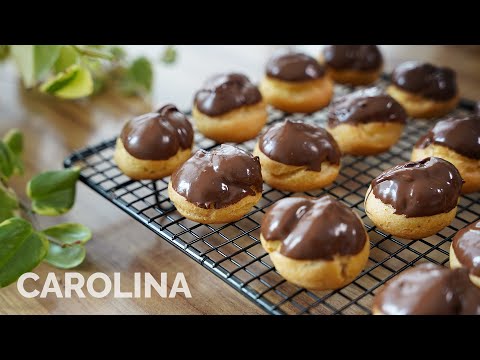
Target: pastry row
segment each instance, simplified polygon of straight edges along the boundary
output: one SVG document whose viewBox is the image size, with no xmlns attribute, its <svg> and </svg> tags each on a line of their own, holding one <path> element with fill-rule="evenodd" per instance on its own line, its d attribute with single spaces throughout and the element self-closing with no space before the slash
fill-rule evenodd
<svg viewBox="0 0 480 360">
<path fill-rule="evenodd" d="M 384 63 L 376 46 L 330 46 L 324 50 L 320 62 L 304 54 L 292 53 L 277 54 L 268 62 L 266 74 L 258 89 L 242 74 L 225 74 L 212 77 L 195 96 L 193 115 L 197 129 L 206 136 L 219 142 L 240 142 L 256 137 L 267 121 L 266 103 L 288 112 L 312 112 L 330 104 L 327 128 L 288 119 L 269 128 L 260 136 L 253 155 L 231 145 L 224 145 L 211 151 L 200 150 L 191 156 L 194 131 L 187 117 L 172 105 L 163 106 L 159 111 L 135 118 L 127 123 L 117 141 L 115 160 L 121 170 L 133 179 L 156 179 L 171 175 L 168 192 L 178 211 L 187 218 L 202 223 L 223 223 L 237 220 L 249 212 L 261 197 L 263 181 L 280 190 L 299 192 L 325 187 L 332 183 L 339 173 L 342 154 L 369 155 L 386 151 L 399 140 L 408 116 L 429 117 L 440 116 L 457 105 L 458 95 L 453 71 L 419 63 L 404 63 L 394 71 L 391 84 L 386 93 L 377 88 L 361 89 L 332 101 L 332 81 L 354 84 L 365 84 L 376 81 Z M 447 226 L 455 216 L 460 193 L 480 190 L 480 129 L 478 116 L 441 120 L 415 144 L 411 162 L 387 170 L 372 182 L 365 199 L 365 212 L 377 227 L 399 237 L 414 239 L 430 236 Z M 345 286 L 358 276 L 367 263 L 370 249 L 368 236 L 361 220 L 350 208 L 328 196 L 319 199 L 295 197 L 281 200 L 270 207 L 262 222 L 261 241 L 277 269 L 288 281 L 312 289 L 335 289 Z M 452 299 L 463 299 L 463 288 L 475 305 L 480 303 L 479 289 L 472 289 L 462 282 L 466 275 L 451 275 L 450 270 L 424 269 L 427 274 L 445 273 L 439 279 L 437 299 L 442 297 L 451 281 L 460 281 L 462 286 L 452 285 L 457 294 L 447 292 Z M 451 249 L 451 266 L 471 269 L 478 265 L 480 236 L 472 237 Z M 414 309 L 392 311 L 392 297 L 401 299 L 401 294 L 377 296 L 376 313 L 415 313 Z M 405 275 L 381 293 L 387 293 L 398 287 Z M 462 312 L 475 313 L 471 306 Z M 444 300 L 457 311 L 460 307 Z M 465 274 L 465 269 L 454 273 Z"/>
</svg>

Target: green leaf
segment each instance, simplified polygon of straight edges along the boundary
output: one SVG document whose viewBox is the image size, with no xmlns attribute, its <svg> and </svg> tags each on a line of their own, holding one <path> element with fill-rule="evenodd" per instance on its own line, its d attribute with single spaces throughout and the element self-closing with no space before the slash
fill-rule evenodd
<svg viewBox="0 0 480 360">
<path fill-rule="evenodd" d="M 0 185 L 0 222 L 4 222 L 3 221 L 13 217 L 16 215 L 16 212 L 19 208 L 19 204 L 17 199 L 15 193 L 5 188 L 4 186 Z"/>
<path fill-rule="evenodd" d="M 73 65 L 78 64 L 79 60 L 79 55 L 77 51 L 70 45 L 63 45 L 60 50 L 60 53 L 54 65 L 54 69 L 56 73 L 63 72 L 69 67 Z"/>
<path fill-rule="evenodd" d="M 74 203 L 76 188 L 76 181 L 78 180 L 80 169 L 75 168 L 56 171 L 50 171 L 42 173 L 34 177 L 27 185 L 26 191 L 32 202 L 32 209 L 37 213 L 41 215 L 52 216 L 60 215 L 70 210 Z"/>
<path fill-rule="evenodd" d="M 23 149 L 23 134 L 17 129 L 12 129 L 4 136 L 3 140 L 6 146 L 10 149 L 13 156 L 12 159 L 13 173 L 18 175 L 22 175 L 24 171 L 24 165 L 21 157 Z"/>
<path fill-rule="evenodd" d="M 65 269 L 70 269 L 75 267 L 81 264 L 85 258 L 86 252 L 84 246 L 80 245 L 76 245 L 67 247 L 63 247 L 54 243 L 50 243 L 50 245 L 47 256 L 45 257 L 45 261 L 54 266 L 58 268 Z"/>
<path fill-rule="evenodd" d="M 3 139 L 5 143 L 15 155 L 19 155 L 22 153 L 23 149 L 23 135 L 19 129 L 10 129 L 6 134 Z"/>
<path fill-rule="evenodd" d="M 7 178 L 11 177 L 15 169 L 15 156 L 7 145 L 2 141 L 0 141 L 0 176 Z"/>
<path fill-rule="evenodd" d="M 144 57 L 140 57 L 133 61 L 133 62 L 128 68 L 122 80 L 122 89 L 125 93 L 130 95 L 137 94 L 149 93 L 151 91 L 153 82 L 153 71 L 152 66 L 149 60 Z"/>
<path fill-rule="evenodd" d="M 93 82 L 91 74 L 89 70 L 78 65 L 72 65 L 63 72 L 58 74 L 44 83 L 39 90 L 65 99 L 75 99 L 85 97 L 89 95 L 93 92 Z"/>
<path fill-rule="evenodd" d="M 49 245 L 48 241 L 44 235 L 33 231 L 31 224 L 24 220 L 19 218 L 13 218 L 0 223 L 0 287 L 6 286 L 14 282 L 24 273 L 32 270 L 40 263 L 47 254 Z"/>
<path fill-rule="evenodd" d="M 161 61 L 166 64 L 171 64 L 175 62 L 177 57 L 177 52 L 175 47 L 173 46 L 167 46 L 163 52 L 161 57 Z"/>
<path fill-rule="evenodd" d="M 66 223 L 62 224 L 59 224 L 48 228 L 42 231 L 45 235 L 56 240 L 64 246 L 72 245 L 76 245 L 83 244 L 90 240 L 92 236 L 90 229 L 85 226 L 81 224 L 75 223 Z"/>
<path fill-rule="evenodd" d="M 60 54 L 61 45 L 11 45 L 11 51 L 23 80 L 25 86 L 28 88 L 35 86 L 38 81 L 48 74 Z"/>
<path fill-rule="evenodd" d="M 110 52 L 116 61 L 125 59 L 127 54 L 123 48 L 118 46 L 113 46 L 110 48 Z"/>
<path fill-rule="evenodd" d="M 0 61 L 6 60 L 5 59 L 9 57 L 10 51 L 10 46 L 8 45 L 0 45 Z"/>
</svg>

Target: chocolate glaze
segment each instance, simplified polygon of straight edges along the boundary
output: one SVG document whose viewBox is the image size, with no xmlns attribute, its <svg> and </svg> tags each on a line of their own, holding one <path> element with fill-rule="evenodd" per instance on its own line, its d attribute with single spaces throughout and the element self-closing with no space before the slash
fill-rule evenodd
<svg viewBox="0 0 480 360">
<path fill-rule="evenodd" d="M 328 114 L 328 125 L 332 128 L 343 123 L 356 124 L 364 124 L 372 121 L 377 122 L 394 122 L 404 124 L 406 123 L 407 115 L 402 106 L 390 96 L 384 93 L 379 88 L 375 88 L 362 89 L 340 97 L 333 101 Z"/>
<path fill-rule="evenodd" d="M 267 130 L 259 139 L 259 149 L 269 158 L 284 164 L 298 166 L 304 166 L 309 170 L 321 172 L 321 163 L 326 162 L 336 165 L 340 164 L 341 152 L 336 142 L 330 134 L 324 129 L 320 127 L 288 119 L 285 122 L 276 124 Z"/>
<path fill-rule="evenodd" d="M 456 72 L 451 69 L 446 67 L 437 67 L 431 64 L 413 61 L 409 61 L 401 64 L 394 69 L 392 76 L 392 81 L 396 86 L 409 92 L 414 93 L 433 100 L 446 101 L 454 98 L 457 94 Z"/>
<path fill-rule="evenodd" d="M 457 169 L 449 162 L 440 158 L 430 157 L 417 162 L 408 162 L 404 164 L 398 165 L 384 172 L 372 181 L 371 186 L 373 194 L 385 204 L 390 204 L 395 210 L 395 214 L 403 214 L 407 217 L 416 217 L 429 216 L 448 212 L 456 207 L 463 183 L 463 181 Z"/>
<path fill-rule="evenodd" d="M 378 47 L 375 45 L 329 45 L 324 47 L 322 52 L 325 63 L 332 68 L 342 70 L 348 69 L 357 70 L 362 70 L 366 71 L 379 69 L 383 63 L 383 58 Z"/>
<path fill-rule="evenodd" d="M 276 78 L 284 81 L 297 82 L 313 80 L 323 77 L 325 73 L 324 67 L 318 63 L 318 61 L 312 57 L 302 53 L 292 52 L 280 52 L 271 57 L 271 58 L 268 62 L 266 68 L 266 72 L 269 77 Z"/>
<path fill-rule="evenodd" d="M 437 144 L 447 147 L 461 155 L 474 159 L 480 159 L 480 117 L 471 116 L 473 117 L 456 118 L 452 118 L 440 121 L 425 135 L 416 143 L 415 147 L 423 149 L 432 144 Z"/>
<path fill-rule="evenodd" d="M 148 113 L 137 117 L 127 122 L 123 128 L 120 137 L 127 152 L 137 159 L 148 160 L 166 160 L 172 157 L 181 149 L 188 149 L 192 147 L 194 134 L 192 126 L 186 116 L 182 113 L 173 105 L 169 104 L 164 106 L 154 113 Z"/>
<path fill-rule="evenodd" d="M 471 224 L 458 232 L 454 238 L 452 244 L 455 254 L 460 263 L 469 269 L 470 273 L 476 276 L 480 276 L 480 220 Z"/>
<path fill-rule="evenodd" d="M 374 298 L 374 308 L 386 315 L 480 315 L 480 290 L 470 282 L 467 269 L 459 269 L 453 270 L 430 263 L 425 263 L 408 270 L 391 280 L 381 292 Z"/>
<path fill-rule="evenodd" d="M 285 198 L 275 203 L 267 212 L 262 222 L 261 233 L 266 241 L 278 240 L 282 241 L 280 253 L 290 258 L 301 260 L 333 260 L 334 255 L 354 255 L 360 253 L 365 245 L 367 238 L 362 222 L 347 206 L 329 196 L 325 196 L 320 199 L 299 197 Z"/>
<path fill-rule="evenodd" d="M 263 183 L 259 159 L 236 147 L 229 145 L 224 145 L 211 151 L 199 150 L 172 175 L 172 185 L 174 190 L 188 201 L 202 208 L 223 208 L 233 204 L 248 196 L 253 196 L 262 190 Z"/>
<path fill-rule="evenodd" d="M 195 105 L 199 111 L 209 116 L 216 116 L 224 114 L 228 112 L 246 105 L 253 105 L 259 103 L 262 99 L 261 94 L 256 86 L 244 75 L 236 73 L 222 74 L 213 76 L 206 81 L 202 89 L 197 92 L 195 96 Z"/>
</svg>

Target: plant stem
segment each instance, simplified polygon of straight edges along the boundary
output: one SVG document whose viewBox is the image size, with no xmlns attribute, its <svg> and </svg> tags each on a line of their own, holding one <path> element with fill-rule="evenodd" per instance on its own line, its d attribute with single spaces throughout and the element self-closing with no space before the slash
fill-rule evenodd
<svg viewBox="0 0 480 360">
<path fill-rule="evenodd" d="M 109 54 L 89 49 L 82 48 L 77 45 L 71 45 L 73 49 L 77 51 L 79 54 L 92 57 L 105 59 L 106 60 L 114 60 L 114 56 Z"/>
<path fill-rule="evenodd" d="M 40 225 L 36 216 L 36 215 L 30 207 L 25 203 L 21 200 L 19 200 L 19 203 L 20 207 L 24 212 L 32 224 L 35 229 L 36 230 L 40 230 Z M 56 244 L 60 246 L 63 246 L 63 244 L 52 238 L 45 235 L 49 241 Z"/>
</svg>

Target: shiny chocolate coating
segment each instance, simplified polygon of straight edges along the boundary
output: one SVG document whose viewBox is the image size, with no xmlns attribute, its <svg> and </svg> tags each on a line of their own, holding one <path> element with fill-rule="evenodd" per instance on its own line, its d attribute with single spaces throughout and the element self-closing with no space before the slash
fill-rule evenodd
<svg viewBox="0 0 480 360">
<path fill-rule="evenodd" d="M 211 151 L 199 150 L 172 175 L 172 186 L 174 190 L 188 201 L 201 208 L 223 208 L 238 202 L 248 196 L 253 196 L 262 191 L 263 183 L 259 159 L 236 147 L 225 144 Z"/>
<path fill-rule="evenodd" d="M 261 234 L 266 241 L 282 241 L 280 253 L 290 258 L 301 260 L 333 260 L 336 255 L 355 255 L 361 252 L 365 245 L 367 238 L 362 222 L 345 204 L 328 196 L 320 198 L 293 197 L 280 200 L 270 207 L 263 220 L 261 227 Z"/>
<path fill-rule="evenodd" d="M 162 107 L 156 112 L 148 113 L 137 117 L 127 122 L 123 128 L 120 137 L 124 147 L 129 154 L 138 159 L 145 160 L 167 160 L 176 154 L 181 149 L 191 149 L 193 142 L 193 138 L 194 132 L 191 124 L 185 115 L 178 110 L 174 105 L 169 104 Z"/>
<path fill-rule="evenodd" d="M 196 107 L 200 112 L 209 116 L 218 116 L 247 105 L 253 105 L 262 101 L 262 97 L 260 92 L 256 86 L 244 75 L 236 73 L 231 73 L 227 74 L 218 74 L 208 79 L 200 90 L 196 93 L 194 102 Z"/>
<path fill-rule="evenodd" d="M 334 127 L 344 123 L 352 124 L 352 125 L 369 123 L 370 122 L 392 122 L 406 124 L 407 115 L 403 107 L 394 99 L 378 88 L 361 89 L 338 98 L 333 101 L 328 114 L 328 123 L 329 127 Z"/>
<path fill-rule="evenodd" d="M 286 52 L 282 51 L 272 56 L 268 62 L 266 68 L 267 76 L 278 79 L 283 81 L 298 82 L 319 79 L 325 75 L 325 70 L 323 66 L 319 64 L 317 60 L 310 56 L 302 53 L 294 52 Z"/>
<path fill-rule="evenodd" d="M 323 48 L 322 52 L 324 61 L 328 66 L 338 70 L 351 70 L 370 71 L 379 69 L 383 64 L 383 58 L 378 47 L 375 45 L 328 45 Z"/>
<path fill-rule="evenodd" d="M 374 298 L 374 308 L 384 315 L 480 315 L 480 290 L 470 282 L 466 269 L 451 270 L 441 266 L 430 263 L 425 263 L 408 270 L 389 281 L 381 292 Z"/>
<path fill-rule="evenodd" d="M 392 76 L 392 82 L 398 87 L 409 92 L 420 95 L 426 98 L 439 101 L 446 101 L 454 98 L 457 94 L 456 72 L 448 67 L 438 67 L 428 63 L 423 63 L 414 61 L 410 61 L 401 64 L 394 69 Z"/>
<path fill-rule="evenodd" d="M 480 159 L 480 118 L 475 116 L 469 116 L 471 117 L 456 118 L 452 118 L 445 120 L 439 121 L 427 134 L 420 138 L 414 147 L 422 149 L 427 147 L 432 144 L 444 146 L 463 156 L 474 159 Z"/>
<path fill-rule="evenodd" d="M 263 154 L 273 160 L 284 164 L 296 166 L 304 166 L 309 170 L 321 172 L 321 165 L 325 162 L 336 165 L 340 164 L 341 152 L 336 142 L 333 138 L 326 130 L 321 127 L 287 119 L 285 122 L 275 124 L 262 135 L 259 140 L 259 147 Z"/>
<path fill-rule="evenodd" d="M 377 199 L 381 200 L 384 204 L 390 204 L 395 210 L 395 214 L 402 214 L 407 217 L 417 217 L 430 216 L 443 213 L 447 213 L 456 207 L 463 183 L 463 180 L 455 166 L 449 162 L 440 158 L 430 157 L 417 162 L 408 162 L 404 164 L 398 165 L 384 172 L 372 181 L 371 186 L 371 190 Z"/>
<path fill-rule="evenodd" d="M 460 263 L 468 269 L 470 273 L 476 276 L 480 276 L 480 220 L 478 220 L 458 232 L 453 239 L 452 245 L 456 256 Z"/>
</svg>

